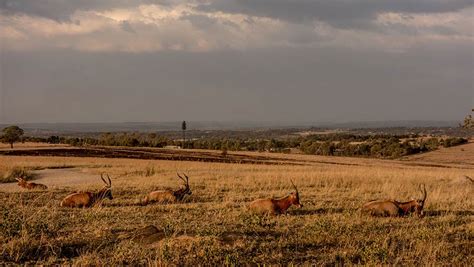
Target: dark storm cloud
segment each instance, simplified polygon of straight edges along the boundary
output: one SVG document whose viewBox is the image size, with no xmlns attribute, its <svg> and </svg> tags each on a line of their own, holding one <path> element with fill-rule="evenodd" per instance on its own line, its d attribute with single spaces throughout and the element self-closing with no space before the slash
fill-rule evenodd
<svg viewBox="0 0 474 267">
<path fill-rule="evenodd" d="M 474 5 L 474 0 L 369 0 L 295 0 L 291 1 L 285 0 L 217 0 L 205 5 L 201 5 L 199 9 L 205 11 L 220 11 L 228 13 L 241 13 L 250 15 L 270 17 L 297 23 L 315 19 L 326 22 L 336 27 L 347 28 L 368 28 L 372 27 L 370 21 L 373 20 L 378 13 L 385 12 L 420 13 L 435 13 L 454 12 Z"/>
<path fill-rule="evenodd" d="M 234 0 L 216 0 L 214 1 L 190 1 L 195 3 L 204 2 L 198 5 L 198 10 L 211 12 L 218 11 L 230 13 L 240 13 L 258 16 L 264 16 L 298 23 L 308 20 L 316 19 L 327 22 L 334 26 L 349 28 L 361 28 L 370 27 L 370 22 L 378 12 L 433 13 L 454 12 L 474 5 L 474 0 L 355 0 Z M 155 4 L 171 6 L 180 3 L 184 3 L 188 1 L 158 0 L 0 0 L 0 8 L 3 12 L 12 13 L 21 13 L 48 18 L 58 21 L 67 21 L 76 10 L 101 10 L 115 8 L 123 8 L 137 6 L 141 4 Z"/>
<path fill-rule="evenodd" d="M 71 16 L 75 11 L 82 10 L 105 10 L 115 8 L 124 8 L 136 6 L 143 4 L 153 4 L 168 5 L 172 3 L 172 1 L 164 0 L 0 0 L 0 9 L 7 14 L 24 14 L 52 19 L 58 21 L 69 21 Z"/>
<path fill-rule="evenodd" d="M 156 3 L 170 7 L 183 1 L 121 0 L 0 0 L 3 16 L 1 62 L 0 120 L 12 122 L 42 122 L 145 121 L 196 120 L 290 121 L 453 120 L 461 119 L 472 107 L 474 99 L 472 23 L 471 8 L 474 0 L 350 0 L 305 1 L 259 0 L 219 0 L 198 5 L 199 12 L 188 6 L 175 11 L 171 8 L 150 8 L 151 12 L 164 12 L 166 19 L 154 24 L 145 23 L 147 14 L 136 12 L 125 20 L 94 20 L 88 24 L 88 14 L 82 16 L 79 26 L 69 25 L 73 13 L 79 10 L 103 10 L 132 7 L 145 3 Z M 314 19 L 324 21 L 334 26 L 349 29 L 344 31 L 306 22 Z M 374 19 L 381 12 L 403 12 L 376 23 Z M 246 17 L 204 13 L 217 11 L 248 14 Z M 269 17 L 281 20 L 277 23 L 250 15 Z M 444 12 L 457 12 L 451 16 L 429 16 Z M 27 14 L 33 17 L 9 18 L 13 14 Z M 196 49 L 198 40 L 204 41 L 202 50 Z M 38 17 L 50 18 L 58 22 L 39 20 Z"/>
</svg>

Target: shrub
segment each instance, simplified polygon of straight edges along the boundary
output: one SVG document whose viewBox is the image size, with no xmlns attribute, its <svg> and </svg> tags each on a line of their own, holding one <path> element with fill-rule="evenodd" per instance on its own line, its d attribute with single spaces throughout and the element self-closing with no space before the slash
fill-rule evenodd
<svg viewBox="0 0 474 267">
<path fill-rule="evenodd" d="M 444 140 L 443 145 L 445 147 L 450 147 L 464 144 L 468 142 L 468 140 L 464 138 L 457 137 L 453 137 Z"/>
<path fill-rule="evenodd" d="M 0 183 L 6 183 L 15 182 L 17 177 L 21 177 L 25 179 L 26 180 L 30 180 L 34 178 L 34 174 L 27 170 L 28 169 L 17 167 L 13 167 L 15 168 L 10 169 L 5 172 L 0 172 Z"/>
</svg>

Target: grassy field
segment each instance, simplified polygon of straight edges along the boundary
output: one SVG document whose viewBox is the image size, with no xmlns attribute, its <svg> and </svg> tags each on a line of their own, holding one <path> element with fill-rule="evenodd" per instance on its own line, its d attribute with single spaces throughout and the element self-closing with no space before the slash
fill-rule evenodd
<svg viewBox="0 0 474 267">
<path fill-rule="evenodd" d="M 6 184 L 0 185 L 0 263 L 23 263 L 114 264 L 205 264 L 209 265 L 224 264 L 341 264 L 470 265 L 474 260 L 474 186 L 461 177 L 467 175 L 474 177 L 474 159 L 465 155 L 474 150 L 474 143 L 452 149 L 450 155 L 456 162 L 441 159 L 446 153 L 426 154 L 424 158 L 406 158 L 401 161 L 321 157 L 298 155 L 271 155 L 303 162 L 303 166 L 233 164 L 197 162 L 96 158 L 0 156 L 0 173 L 15 168 L 35 169 L 73 167 L 92 176 L 81 184 L 48 184 L 48 176 L 37 179 L 51 187 L 49 191 L 25 191 L 19 188 L 14 192 L 1 190 Z M 360 215 L 359 209 L 364 202 L 378 198 L 392 198 L 403 200 L 421 196 L 417 188 L 420 183 L 426 183 L 428 196 L 425 208 L 427 216 L 421 219 L 415 217 L 397 218 L 374 218 Z M 290 208 L 288 216 L 269 217 L 251 214 L 245 206 L 255 198 L 287 195 L 292 190 L 290 178 L 298 185 L 303 209 Z M 105 171 L 112 176 L 114 199 L 105 201 L 102 206 L 89 209 L 68 209 L 59 207 L 59 202 L 69 193 L 78 190 L 97 190 L 103 187 L 98 175 Z M 139 206 L 141 199 L 151 190 L 180 187 L 175 171 L 186 172 L 190 177 L 190 183 L 193 193 L 183 204 Z"/>
</svg>

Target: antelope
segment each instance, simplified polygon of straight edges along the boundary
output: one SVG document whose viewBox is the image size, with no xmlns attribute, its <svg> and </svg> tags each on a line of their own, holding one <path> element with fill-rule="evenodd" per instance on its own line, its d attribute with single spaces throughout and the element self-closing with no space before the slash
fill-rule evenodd
<svg viewBox="0 0 474 267">
<path fill-rule="evenodd" d="M 40 190 L 47 190 L 48 188 L 46 185 L 37 183 L 29 182 L 28 182 L 24 179 L 21 177 L 17 178 L 15 178 L 18 182 L 18 186 L 25 188 L 29 190 L 39 189 Z"/>
<path fill-rule="evenodd" d="M 427 195 L 426 189 L 424 184 L 420 185 L 420 189 L 423 195 L 422 199 L 414 199 L 410 201 L 406 202 L 399 202 L 395 200 L 376 200 L 370 201 L 363 205 L 362 212 L 367 213 L 374 216 L 383 216 L 388 217 L 405 216 L 414 213 L 421 218 L 424 216 L 423 208 Z"/>
<path fill-rule="evenodd" d="M 269 214 L 273 215 L 286 214 L 287 209 L 292 205 L 294 205 L 300 209 L 303 205 L 299 201 L 299 193 L 297 188 L 291 180 L 291 182 L 295 192 L 290 193 L 288 196 L 282 198 L 276 199 L 272 198 L 258 199 L 250 203 L 249 208 L 253 211 L 259 213 Z"/>
<path fill-rule="evenodd" d="M 177 173 L 178 178 L 181 179 L 184 183 L 184 187 L 181 188 L 175 191 L 171 190 L 162 190 L 150 192 L 144 199 L 142 203 L 144 205 L 145 205 L 152 202 L 165 203 L 174 203 L 182 201 L 186 195 L 191 195 L 192 193 L 190 189 L 189 182 L 189 178 L 186 174 L 182 174 L 186 177 L 184 178 Z"/>
<path fill-rule="evenodd" d="M 61 201 L 60 206 L 63 207 L 90 207 L 98 203 L 102 202 L 103 199 L 107 198 L 111 200 L 113 199 L 111 188 L 111 180 L 108 174 L 107 177 L 108 181 L 105 180 L 101 173 L 101 178 L 105 185 L 102 189 L 97 192 L 79 192 L 73 193 L 67 196 Z"/>
</svg>

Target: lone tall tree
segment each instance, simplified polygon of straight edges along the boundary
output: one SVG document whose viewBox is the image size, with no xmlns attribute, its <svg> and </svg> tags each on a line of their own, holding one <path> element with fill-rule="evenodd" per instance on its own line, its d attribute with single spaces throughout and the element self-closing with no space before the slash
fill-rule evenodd
<svg viewBox="0 0 474 267">
<path fill-rule="evenodd" d="M 11 126 L 4 128 L 2 131 L 3 134 L 1 138 L 2 142 L 10 144 L 12 149 L 14 143 L 20 140 L 21 136 L 24 134 L 24 130 L 17 126 Z"/>
<path fill-rule="evenodd" d="M 184 150 L 185 146 L 185 142 L 186 144 L 185 139 L 186 141 L 185 136 L 185 132 L 187 127 L 186 125 L 186 121 L 183 121 L 182 124 L 181 128 L 183 133 L 183 142 L 182 147 Z"/>
<path fill-rule="evenodd" d="M 467 115 L 469 116 L 466 116 L 462 124 L 460 124 L 460 128 L 461 127 L 465 129 L 474 129 L 474 117 L 473 119 L 472 115 Z M 474 109 L 471 110 L 474 112 Z"/>
</svg>

